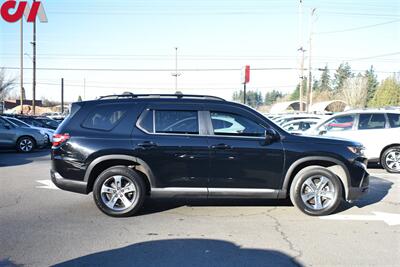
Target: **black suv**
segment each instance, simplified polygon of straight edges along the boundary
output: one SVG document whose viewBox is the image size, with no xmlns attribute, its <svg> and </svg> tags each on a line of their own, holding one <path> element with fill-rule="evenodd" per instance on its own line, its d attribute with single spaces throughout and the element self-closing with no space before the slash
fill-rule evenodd
<svg viewBox="0 0 400 267">
<path fill-rule="evenodd" d="M 70 114 L 58 128 L 53 139 L 51 178 L 60 189 L 87 194 L 93 191 L 94 201 L 101 211 L 112 216 L 130 216 L 139 210 L 146 196 L 157 197 L 188 197 L 221 198 L 274 198 L 284 199 L 290 197 L 295 206 L 305 213 L 311 215 L 324 215 L 332 213 L 343 199 L 350 201 L 358 198 L 368 190 L 369 176 L 366 170 L 367 161 L 363 154 L 361 144 L 346 140 L 318 137 L 310 137 L 291 135 L 254 110 L 244 105 L 229 102 L 217 97 L 188 95 L 121 95 L 103 97 L 98 100 L 74 103 Z"/>
</svg>

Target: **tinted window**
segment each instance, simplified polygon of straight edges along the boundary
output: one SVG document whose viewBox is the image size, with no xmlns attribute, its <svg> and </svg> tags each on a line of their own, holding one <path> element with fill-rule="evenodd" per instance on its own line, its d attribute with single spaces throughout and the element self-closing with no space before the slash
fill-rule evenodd
<svg viewBox="0 0 400 267">
<path fill-rule="evenodd" d="M 330 120 L 326 123 L 325 122 L 324 126 L 327 131 L 342 131 L 351 130 L 353 126 L 354 122 L 354 115 L 345 115 L 347 116 L 342 116 L 336 117 Z"/>
<path fill-rule="evenodd" d="M 216 135 L 223 135 L 246 136 L 265 136 L 265 129 L 261 126 L 255 122 L 249 119 L 239 115 L 227 113 L 217 112 L 211 112 L 211 117 L 214 133 Z"/>
<path fill-rule="evenodd" d="M 155 133 L 167 133 L 188 134 L 199 134 L 198 111 L 185 111 L 155 110 Z"/>
<path fill-rule="evenodd" d="M 359 130 L 370 129 L 380 129 L 385 128 L 386 120 L 385 115 L 383 114 L 360 114 L 359 119 L 359 124 L 358 126 Z"/>
<path fill-rule="evenodd" d="M 144 115 L 141 120 L 139 124 L 140 127 L 146 131 L 150 133 L 152 133 L 154 132 L 153 125 L 153 111 L 151 110 L 146 110 L 144 113 Z"/>
<path fill-rule="evenodd" d="M 83 127 L 92 129 L 101 130 L 110 130 L 116 126 L 127 110 L 117 105 L 114 106 L 105 106 L 97 107 L 96 110 L 89 114 L 85 120 L 82 125 Z"/>
<path fill-rule="evenodd" d="M 395 128 L 396 128 L 400 127 L 400 114 L 398 114 L 388 113 L 387 115 L 389 120 L 390 126 L 390 127 Z"/>
</svg>

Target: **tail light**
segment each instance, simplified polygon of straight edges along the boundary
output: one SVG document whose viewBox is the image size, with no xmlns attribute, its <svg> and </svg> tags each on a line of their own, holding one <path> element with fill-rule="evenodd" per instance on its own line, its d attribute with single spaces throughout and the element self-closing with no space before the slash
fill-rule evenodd
<svg viewBox="0 0 400 267">
<path fill-rule="evenodd" d="M 53 139 L 52 146 L 55 147 L 62 145 L 63 143 L 67 141 L 70 137 L 71 136 L 67 133 L 63 134 L 55 134 L 53 135 Z"/>
</svg>

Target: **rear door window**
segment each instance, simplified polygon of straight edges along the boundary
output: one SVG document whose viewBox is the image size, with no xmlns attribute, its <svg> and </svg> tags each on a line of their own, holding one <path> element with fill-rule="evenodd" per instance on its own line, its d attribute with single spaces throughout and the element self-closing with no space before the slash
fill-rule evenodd
<svg viewBox="0 0 400 267">
<path fill-rule="evenodd" d="M 238 115 L 229 113 L 219 112 L 211 112 L 211 118 L 213 129 L 214 135 L 242 136 L 256 137 L 260 137 L 265 135 L 265 128 L 257 123 L 245 117 Z"/>
<path fill-rule="evenodd" d="M 390 127 L 393 128 L 400 128 L 400 114 L 390 113 L 387 114 L 389 121 Z"/>
<path fill-rule="evenodd" d="M 119 105 L 105 105 L 98 107 L 87 116 L 82 125 L 82 127 L 90 129 L 101 130 L 108 131 L 112 129 L 119 123 L 123 116 L 126 112 L 126 108 Z"/>
<path fill-rule="evenodd" d="M 173 110 L 155 110 L 154 121 L 155 133 L 160 133 L 183 134 L 199 134 L 199 130 L 198 111 Z"/>
<path fill-rule="evenodd" d="M 384 114 L 382 113 L 377 113 L 373 114 L 360 114 L 359 117 L 358 129 L 360 130 L 377 129 L 381 129 L 385 128 L 386 123 L 386 119 Z"/>
</svg>

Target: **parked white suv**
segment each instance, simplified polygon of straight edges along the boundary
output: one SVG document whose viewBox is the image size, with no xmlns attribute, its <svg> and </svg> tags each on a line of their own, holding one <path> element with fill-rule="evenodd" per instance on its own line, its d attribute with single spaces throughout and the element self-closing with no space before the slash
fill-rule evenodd
<svg viewBox="0 0 400 267">
<path fill-rule="evenodd" d="M 365 147 L 365 154 L 370 162 L 376 162 L 382 165 L 388 172 L 395 173 L 400 173 L 400 110 L 362 110 L 358 111 L 351 111 L 340 113 L 323 121 L 304 133 L 308 135 L 323 135 L 346 138 L 362 143 Z"/>
</svg>

